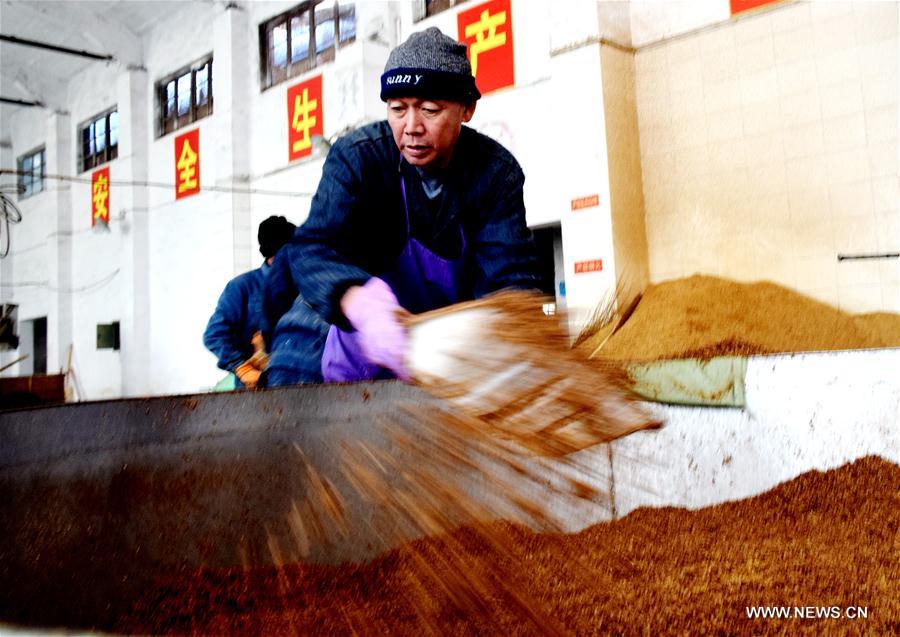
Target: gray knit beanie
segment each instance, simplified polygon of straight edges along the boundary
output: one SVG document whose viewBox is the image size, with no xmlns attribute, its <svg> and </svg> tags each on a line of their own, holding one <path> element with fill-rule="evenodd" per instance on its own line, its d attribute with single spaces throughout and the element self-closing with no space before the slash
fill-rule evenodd
<svg viewBox="0 0 900 637">
<path fill-rule="evenodd" d="M 467 104 L 477 100 L 482 96 L 477 88 L 466 53 L 466 46 L 444 34 L 436 27 L 430 27 L 424 31 L 411 34 L 408 39 L 390 53 L 381 80 L 381 97 L 383 101 L 398 97 L 415 97 L 456 101 Z"/>
</svg>

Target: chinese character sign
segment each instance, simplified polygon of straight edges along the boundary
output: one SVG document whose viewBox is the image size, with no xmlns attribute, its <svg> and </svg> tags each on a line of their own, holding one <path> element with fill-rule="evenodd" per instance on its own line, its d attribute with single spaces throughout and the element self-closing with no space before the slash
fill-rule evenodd
<svg viewBox="0 0 900 637">
<path fill-rule="evenodd" d="M 593 195 L 571 199 L 571 210 L 574 211 L 599 206 L 599 197 L 598 193 Z"/>
<path fill-rule="evenodd" d="M 200 164 L 199 129 L 194 129 L 175 138 L 175 176 L 176 190 L 175 195 L 177 199 L 198 193 L 200 189 Z"/>
<path fill-rule="evenodd" d="M 110 207 L 109 167 L 92 172 L 91 189 L 92 228 L 98 223 L 108 225 L 110 218 L 109 205 Z"/>
<path fill-rule="evenodd" d="M 514 68 L 512 20 L 510 0 L 493 0 L 461 12 L 457 15 L 458 29 L 458 39 L 467 45 L 469 58 L 478 89 L 483 94 L 515 84 Z"/>
<path fill-rule="evenodd" d="M 578 274 L 594 272 L 601 272 L 603 269 L 602 259 L 593 259 L 591 260 L 575 262 L 574 273 Z"/>
<path fill-rule="evenodd" d="M 730 8 L 732 16 L 743 12 L 748 11 L 767 4 L 771 4 L 779 0 L 730 0 Z"/>
<path fill-rule="evenodd" d="M 323 135 L 322 75 L 320 75 L 289 88 L 287 92 L 287 98 L 289 153 L 289 162 L 312 154 L 312 135 Z"/>
</svg>

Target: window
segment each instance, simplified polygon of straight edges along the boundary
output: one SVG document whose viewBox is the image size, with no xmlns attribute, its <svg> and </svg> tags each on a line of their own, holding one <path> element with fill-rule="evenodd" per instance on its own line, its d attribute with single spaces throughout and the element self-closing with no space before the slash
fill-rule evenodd
<svg viewBox="0 0 900 637">
<path fill-rule="evenodd" d="M 81 158 L 82 172 L 107 162 L 117 157 L 118 147 L 119 117 L 116 108 L 99 116 L 84 124 L 81 128 Z"/>
<path fill-rule="evenodd" d="M 45 151 L 43 147 L 33 152 L 25 155 L 17 159 L 18 181 L 17 188 L 20 199 L 25 199 L 46 189 L 45 182 L 46 182 Z"/>
<path fill-rule="evenodd" d="M 208 57 L 163 79 L 156 84 L 156 89 L 159 113 L 158 130 L 158 137 L 190 124 L 213 113 L 212 80 L 212 55 Z"/>
<path fill-rule="evenodd" d="M 356 33 L 355 5 L 321 0 L 310 0 L 260 25 L 260 52 L 262 89 L 267 88 L 334 59 L 336 48 L 354 42 Z"/>
<path fill-rule="evenodd" d="M 424 0 L 423 5 L 419 7 L 416 17 L 416 21 L 435 15 L 457 5 L 461 4 L 467 0 Z"/>
</svg>

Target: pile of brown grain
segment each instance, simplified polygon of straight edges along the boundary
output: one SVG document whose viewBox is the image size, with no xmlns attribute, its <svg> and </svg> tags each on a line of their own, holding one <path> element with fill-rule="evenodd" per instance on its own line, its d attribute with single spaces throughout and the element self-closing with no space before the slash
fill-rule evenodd
<svg viewBox="0 0 900 637">
<path fill-rule="evenodd" d="M 885 313 L 852 315 L 771 282 L 742 283 L 709 276 L 694 276 L 649 286 L 633 314 L 598 352 L 599 339 L 591 339 L 581 347 L 598 358 L 614 360 L 654 360 L 678 358 L 708 358 L 720 355 L 755 355 L 773 353 L 892 347 L 900 347 L 900 315 Z"/>
<path fill-rule="evenodd" d="M 288 564 L 279 569 L 217 570 L 174 574 L 148 590 L 107 629 L 131 633 L 214 635 L 523 635 L 560 634 L 588 635 L 783 634 L 897 634 L 900 624 L 900 600 L 895 591 L 900 572 L 900 466 L 872 456 L 832 471 L 807 473 L 760 496 L 696 511 L 672 508 L 640 509 L 621 520 L 592 527 L 576 535 L 535 534 L 516 526 L 495 524 L 489 534 L 474 526 L 412 543 L 367 564 L 330 567 Z M 748 619 L 746 607 L 765 605 L 797 607 L 866 607 L 866 619 Z M 453 585 L 462 569 L 478 574 L 479 590 L 473 592 Z"/>
</svg>

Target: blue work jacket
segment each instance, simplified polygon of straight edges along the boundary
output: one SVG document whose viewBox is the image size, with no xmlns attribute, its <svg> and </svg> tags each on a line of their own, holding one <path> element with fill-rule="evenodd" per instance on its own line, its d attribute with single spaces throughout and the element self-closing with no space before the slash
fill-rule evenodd
<svg viewBox="0 0 900 637">
<path fill-rule="evenodd" d="M 473 299 L 504 288 L 539 289 L 541 285 L 535 243 L 526 224 L 522 187 L 526 179 L 517 161 L 505 148 L 487 136 L 463 126 L 449 164 L 440 177 L 443 186 L 440 196 L 432 201 L 426 196 L 419 173 L 402 158 L 386 120 L 359 128 L 338 139 L 330 149 L 306 222 L 297 229 L 292 240 L 279 251 L 265 293 L 267 341 L 272 343 L 270 366 L 294 367 L 298 374 L 282 376 L 292 382 L 320 382 L 319 364 L 329 323 L 352 331 L 339 306 L 345 290 L 392 268 L 408 239 L 400 177 L 405 178 L 411 236 L 442 258 L 455 260 L 466 249 L 459 299 Z M 281 351 L 289 344 L 292 352 Z"/>
<path fill-rule="evenodd" d="M 419 173 L 402 158 L 386 120 L 362 127 L 338 139 L 329 151 L 307 221 L 297 229 L 292 240 L 281 249 L 283 276 L 267 285 L 265 302 L 269 323 L 275 326 L 273 339 L 294 327 L 308 331 L 313 321 L 310 310 L 326 324 L 335 324 L 346 330 L 352 329 L 340 309 L 340 300 L 346 290 L 392 268 L 408 238 L 400 176 L 406 182 L 410 235 L 443 259 L 457 259 L 466 245 L 459 299 L 474 299 L 504 288 L 540 289 L 541 285 L 537 255 L 531 232 L 527 229 L 523 196 L 524 174 L 514 157 L 496 141 L 464 125 L 449 163 L 441 176 L 442 194 L 433 201 L 426 196 Z"/>
<path fill-rule="evenodd" d="M 261 267 L 242 274 L 229 281 L 219 299 L 215 311 L 209 321 L 203 336 L 204 345 L 217 357 L 218 368 L 232 372 L 252 355 L 254 350 L 251 341 L 253 334 L 263 326 L 262 298 L 267 272 L 270 266 L 264 263 Z"/>
<path fill-rule="evenodd" d="M 295 282 L 295 272 L 300 272 L 300 268 L 291 264 L 292 255 L 285 246 L 276 254 L 267 277 L 267 282 L 263 297 L 262 330 L 270 355 L 265 382 L 266 386 L 281 386 L 302 383 L 322 383 L 321 358 L 329 326 L 304 301 L 300 295 Z"/>
</svg>

